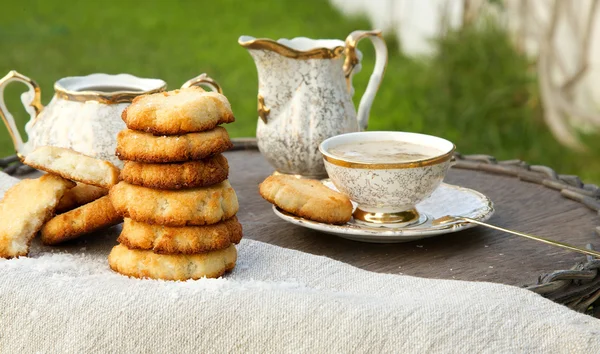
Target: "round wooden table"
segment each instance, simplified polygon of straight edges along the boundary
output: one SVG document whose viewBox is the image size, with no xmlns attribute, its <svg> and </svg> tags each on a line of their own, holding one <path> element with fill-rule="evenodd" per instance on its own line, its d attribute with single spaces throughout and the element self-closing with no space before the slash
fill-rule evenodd
<svg viewBox="0 0 600 354">
<path fill-rule="evenodd" d="M 240 206 L 238 217 L 244 228 L 244 237 L 335 259 L 370 271 L 408 275 L 421 277 L 495 282 L 519 286 L 535 284 L 540 275 L 555 270 L 569 269 L 577 262 L 585 262 L 585 256 L 526 239 L 478 226 L 471 229 L 406 243 L 388 244 L 375 244 L 352 241 L 287 223 L 273 213 L 271 204 L 262 199 L 258 193 L 258 184 L 275 171 L 256 149 L 226 152 L 230 165 L 230 180 L 238 195 Z M 584 247 L 589 243 L 600 246 L 600 239 L 594 230 L 599 221 L 597 213 L 576 202 L 563 197 L 556 191 L 537 184 L 521 181 L 513 177 L 483 172 L 451 168 L 444 182 L 471 188 L 488 196 L 494 203 L 496 211 L 489 223 L 510 229 L 534 234 Z"/>
<path fill-rule="evenodd" d="M 237 215 L 244 228 L 244 237 L 313 254 L 326 256 L 369 271 L 433 278 L 494 282 L 518 286 L 526 286 L 552 300 L 600 318 L 600 306 L 589 307 L 600 302 L 600 260 L 520 237 L 478 226 L 470 229 L 405 243 L 389 244 L 364 243 L 345 239 L 288 223 L 275 215 L 271 204 L 261 198 L 258 192 L 258 184 L 275 171 L 256 149 L 256 139 L 234 139 L 235 150 L 225 153 L 230 165 L 229 178 L 238 195 L 240 209 Z M 598 235 L 598 213 L 591 209 L 600 210 L 600 187 L 584 184 L 573 176 L 560 176 L 547 167 L 525 165 L 517 161 L 497 163 L 492 157 L 472 155 L 464 158 L 457 154 L 459 169 L 454 167 L 447 174 L 445 182 L 474 189 L 488 196 L 493 201 L 496 212 L 487 223 L 509 229 L 537 235 L 581 247 L 591 244 L 598 250 L 600 239 Z M 20 178 L 36 177 L 40 172 L 33 172 L 25 166 L 13 165 L 18 159 L 14 156 L 0 160 L 6 172 L 18 174 Z M 76 249 L 87 244 L 90 238 L 85 237 L 60 245 L 65 249 Z M 578 202 L 565 198 L 562 194 L 582 201 Z"/>
</svg>

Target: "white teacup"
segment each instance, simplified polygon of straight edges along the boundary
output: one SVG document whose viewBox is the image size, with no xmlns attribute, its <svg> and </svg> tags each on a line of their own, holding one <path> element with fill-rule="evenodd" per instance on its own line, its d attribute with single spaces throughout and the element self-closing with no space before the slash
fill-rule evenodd
<svg viewBox="0 0 600 354">
<path fill-rule="evenodd" d="M 396 226 L 404 226 L 420 220 L 415 205 L 429 197 L 440 184 L 450 166 L 455 146 L 452 142 L 435 136 L 413 133 L 380 131 L 382 132 L 361 132 L 338 135 L 325 140 L 320 144 L 319 149 L 323 156 L 326 170 L 331 180 L 340 192 L 347 196 L 358 205 L 353 215 L 356 221 L 374 224 L 392 224 Z M 400 151 L 396 142 L 401 142 L 402 147 L 412 154 L 411 148 L 421 156 L 416 158 L 405 154 L 393 153 Z M 349 146 L 356 151 L 347 153 L 339 153 Z"/>
</svg>

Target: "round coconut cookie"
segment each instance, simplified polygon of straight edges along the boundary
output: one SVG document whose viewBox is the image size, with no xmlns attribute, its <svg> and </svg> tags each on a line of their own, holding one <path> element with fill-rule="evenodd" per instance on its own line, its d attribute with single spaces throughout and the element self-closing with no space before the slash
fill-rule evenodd
<svg viewBox="0 0 600 354">
<path fill-rule="evenodd" d="M 207 252 L 225 248 L 232 244 L 238 244 L 242 237 L 242 227 L 236 216 L 216 224 L 201 226 L 172 227 L 160 225 L 155 225 L 138 222 L 129 218 L 125 218 L 122 231 L 117 241 L 131 249 L 151 250 L 156 253 L 163 254 L 191 254 Z"/>
<path fill-rule="evenodd" d="M 129 183 L 155 189 L 175 189 L 201 187 L 220 183 L 228 178 L 229 167 L 226 158 L 220 154 L 215 156 L 202 160 L 168 164 L 153 164 L 130 161 L 126 161 L 121 172 L 121 179 Z"/>
<path fill-rule="evenodd" d="M 131 104 L 122 113 L 122 118 L 129 129 L 149 132 L 155 134 L 176 135 L 209 130 L 220 124 L 233 122 L 235 119 L 230 104 L 225 96 L 216 92 L 208 92 L 197 86 L 193 86 L 188 88 L 139 96 L 134 99 Z"/>
<path fill-rule="evenodd" d="M 226 272 L 232 270 L 235 266 L 237 258 L 237 250 L 233 244 L 224 249 L 210 252 L 191 255 L 185 255 L 181 254 L 173 255 L 169 255 L 157 254 L 148 250 L 132 250 L 123 245 L 119 244 L 113 248 L 108 257 L 109 266 L 113 270 L 124 275 L 139 278 L 144 278 L 170 280 L 178 280 L 199 279 L 204 277 L 209 278 L 217 278 Z"/>
<path fill-rule="evenodd" d="M 352 218 L 353 207 L 350 200 L 344 195 L 325 186 L 319 180 L 304 179 L 300 179 L 287 175 L 272 175 L 265 179 L 259 186 L 260 195 L 269 202 L 290 213 L 308 219 L 320 222 L 334 224 L 342 224 L 347 222 Z"/>
<path fill-rule="evenodd" d="M 194 160 L 200 160 L 221 153 L 230 149 L 233 145 L 227 132 L 223 127 L 217 127 L 213 129 L 205 132 L 185 134 L 180 136 L 158 136 L 148 133 L 126 129 L 118 133 L 117 140 L 116 156 L 122 160 L 150 163 L 169 163 L 184 162 Z"/>
<path fill-rule="evenodd" d="M 238 200 L 235 192 L 227 179 L 221 183 L 206 187 L 176 190 L 158 190 L 134 185 L 123 181 L 119 183 L 110 190 L 109 195 L 115 210 L 123 216 L 145 223 L 174 226 L 208 225 L 217 223 L 233 217 L 237 212 L 239 208 Z"/>
</svg>

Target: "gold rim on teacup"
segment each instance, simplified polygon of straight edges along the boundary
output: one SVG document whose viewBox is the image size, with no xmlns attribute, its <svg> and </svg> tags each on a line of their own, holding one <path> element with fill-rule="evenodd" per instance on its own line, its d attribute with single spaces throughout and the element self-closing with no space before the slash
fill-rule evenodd
<svg viewBox="0 0 600 354">
<path fill-rule="evenodd" d="M 323 147 L 324 143 L 330 139 L 327 139 L 319 145 L 319 150 L 323 156 L 323 159 L 328 162 L 342 167 L 366 169 L 392 169 L 415 168 L 433 165 L 445 162 L 452 159 L 456 148 L 457 147 L 452 143 L 452 148 L 448 151 L 440 155 L 429 158 L 400 163 L 373 163 L 352 161 L 338 157 L 335 157 L 328 153 Z M 355 133 L 342 134 L 342 135 L 359 134 L 363 132 Z M 380 133 L 378 132 L 368 132 L 371 133 Z M 435 137 L 444 140 L 443 138 Z"/>
<path fill-rule="evenodd" d="M 404 132 L 383 131 L 379 132 L 361 132 L 342 134 L 327 139 L 320 144 L 319 150 L 323 156 L 329 177 L 339 191 L 348 196 L 357 206 L 353 214 L 355 221 L 372 226 L 399 227 L 413 226 L 419 223 L 422 218 L 415 206 L 430 195 L 438 187 L 451 163 L 456 147 L 451 141 L 435 136 Z M 349 143 L 387 141 L 389 140 L 398 141 L 433 147 L 440 152 L 434 156 L 403 162 L 363 162 L 356 158 L 346 158 L 332 155 L 329 151 L 337 146 Z"/>
</svg>

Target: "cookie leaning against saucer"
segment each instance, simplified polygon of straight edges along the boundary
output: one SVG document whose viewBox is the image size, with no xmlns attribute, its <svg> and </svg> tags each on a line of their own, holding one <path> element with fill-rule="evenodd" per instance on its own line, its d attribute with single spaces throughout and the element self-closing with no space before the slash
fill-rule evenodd
<svg viewBox="0 0 600 354">
<path fill-rule="evenodd" d="M 37 169 L 61 176 L 71 180 L 104 188 L 110 188 L 118 182 L 119 174 L 120 170 L 109 162 L 91 157 L 85 155 L 70 149 L 50 146 L 42 146 L 37 148 L 25 157 L 23 163 Z"/>
<path fill-rule="evenodd" d="M 172 163 L 203 159 L 221 153 L 230 149 L 233 145 L 227 132 L 223 127 L 217 127 L 211 130 L 203 132 L 186 134 L 178 136 L 156 136 L 152 134 L 126 129 L 119 132 L 117 136 L 117 142 L 116 155 L 119 159 L 139 162 L 152 163 Z"/>
<path fill-rule="evenodd" d="M 55 213 L 59 214 L 73 209 L 98 199 L 108 194 L 108 189 L 94 186 L 78 182 L 74 188 L 68 190 L 61 199 L 56 208 Z"/>
<path fill-rule="evenodd" d="M 348 222 L 352 217 L 353 207 L 349 199 L 341 193 L 332 190 L 324 185 L 318 180 L 302 179 L 298 179 L 292 176 L 280 175 L 272 175 L 263 181 L 259 186 L 260 195 L 269 202 L 274 204 L 285 211 L 304 218 L 320 222 L 332 224 L 342 224 Z"/>
<path fill-rule="evenodd" d="M 60 199 L 67 190 L 76 185 L 72 182 L 59 176 L 47 174 L 37 179 L 25 179 L 7 190 L 0 204 L 0 257 L 8 258 L 28 255 L 30 242 L 43 225 L 51 216 Z"/>
<path fill-rule="evenodd" d="M 117 241 L 131 249 L 151 250 L 155 253 L 162 254 L 191 254 L 207 252 L 226 248 L 232 244 L 238 244 L 242 237 L 242 226 L 235 216 L 231 218 L 213 225 L 178 227 L 172 227 L 160 225 L 154 225 L 138 222 L 128 218 L 124 218 L 123 229 Z"/>
<path fill-rule="evenodd" d="M 109 195 L 116 211 L 123 216 L 145 223 L 174 226 L 209 225 L 234 217 L 239 208 L 237 196 L 229 181 L 226 180 L 220 183 L 206 187 L 176 190 L 159 190 L 133 185 L 123 181 L 119 183 L 110 190 Z"/>
<path fill-rule="evenodd" d="M 201 187 L 219 183 L 227 179 L 229 170 L 227 159 L 220 154 L 215 156 L 202 160 L 168 164 L 152 164 L 129 161 L 124 162 L 124 167 L 121 172 L 121 179 L 129 183 L 155 189 L 175 189 Z"/>
<path fill-rule="evenodd" d="M 115 210 L 108 196 L 104 196 L 92 202 L 79 207 L 70 211 L 56 216 L 48 221 L 42 228 L 40 233 L 42 242 L 47 245 L 53 245 L 61 243 L 68 240 L 74 239 L 85 234 L 115 225 L 120 223 L 124 220 Z"/>
<path fill-rule="evenodd" d="M 189 88 L 140 96 L 136 97 L 132 102 L 122 113 L 122 118 L 129 129 L 148 132 L 155 134 L 176 135 L 209 130 L 223 123 L 230 123 L 235 120 L 230 104 L 225 96 L 216 92 L 206 92 L 202 88 L 194 86 Z"/>
<path fill-rule="evenodd" d="M 139 278 L 145 278 L 169 280 L 178 280 L 197 279 L 205 277 L 210 278 L 216 278 L 233 269 L 237 259 L 237 251 L 234 245 L 231 245 L 227 248 L 215 251 L 190 255 L 165 255 L 157 254 L 149 250 L 132 250 L 121 244 L 119 244 L 112 249 L 108 257 L 109 266 L 113 270 L 124 275 Z"/>
</svg>

